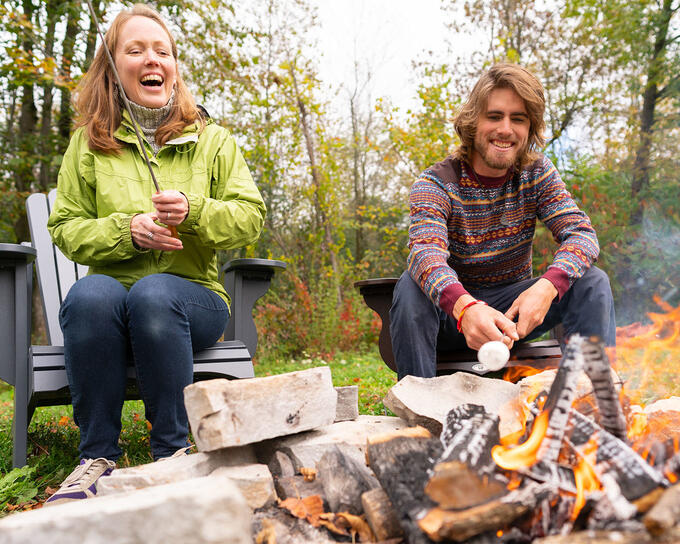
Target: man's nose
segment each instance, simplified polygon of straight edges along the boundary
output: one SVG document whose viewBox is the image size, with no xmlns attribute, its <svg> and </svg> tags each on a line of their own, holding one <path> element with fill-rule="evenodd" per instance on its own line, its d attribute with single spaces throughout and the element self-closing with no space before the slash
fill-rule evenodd
<svg viewBox="0 0 680 544">
<path fill-rule="evenodd" d="M 509 117 L 504 117 L 501 121 L 498 128 L 499 132 L 506 133 L 510 133 L 512 130 L 512 125 L 511 121 Z"/>
</svg>

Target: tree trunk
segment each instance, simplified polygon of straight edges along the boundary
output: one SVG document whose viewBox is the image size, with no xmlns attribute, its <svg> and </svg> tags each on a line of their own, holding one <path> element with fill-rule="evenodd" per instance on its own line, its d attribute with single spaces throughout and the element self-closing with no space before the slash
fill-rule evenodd
<svg viewBox="0 0 680 544">
<path fill-rule="evenodd" d="M 51 171 L 51 160 L 53 152 L 52 139 L 52 109 L 54 84 L 52 83 L 53 79 L 49 79 L 42 85 L 43 91 L 43 100 L 41 116 L 40 141 L 39 140 L 40 158 L 39 183 L 41 191 L 46 191 L 49 187 L 52 180 Z M 47 58 L 53 57 L 55 36 L 55 29 L 58 16 L 54 0 L 46 1 L 47 23 L 45 37 L 44 51 Z"/>
<path fill-rule="evenodd" d="M 71 80 L 71 68 L 73 60 L 76 40 L 79 30 L 78 24 L 81 11 L 80 3 L 73 2 L 69 2 L 67 9 L 67 19 L 65 35 L 62 44 L 62 55 L 60 71 L 60 76 L 64 84 L 69 84 Z M 59 138 L 57 146 L 57 150 L 59 154 L 63 154 L 68 143 L 72 123 L 71 92 L 65 85 L 61 87 L 61 96 L 59 112 L 57 123 Z"/>
<path fill-rule="evenodd" d="M 648 65 L 646 86 L 643 95 L 643 102 L 640 114 L 640 138 L 636 152 L 633 168 L 633 176 L 631 190 L 631 195 L 636 205 L 631 217 L 631 224 L 638 224 L 642 222 L 644 207 L 641 195 L 649 186 L 650 159 L 652 138 L 655 120 L 655 108 L 660 96 L 658 88 L 659 79 L 663 74 L 663 63 L 667 45 L 667 36 L 669 28 L 670 20 L 673 15 L 672 0 L 664 0 L 655 37 L 653 52 Z"/>
<path fill-rule="evenodd" d="M 336 295 L 336 304 L 339 309 L 343 300 L 339 277 L 339 265 L 332 238 L 331 226 L 322 201 L 320 197 L 322 190 L 322 176 L 316 161 L 313 136 L 309 120 L 309 114 L 298 86 L 295 71 L 295 64 L 291 61 L 289 65 L 289 72 L 293 85 L 297 107 L 300 114 L 301 126 L 308 156 L 312 180 L 315 189 L 313 197 L 313 201 L 317 216 L 320 220 L 323 233 L 322 251 L 326 252 L 329 256 L 333 273 L 333 278 Z"/>
<path fill-rule="evenodd" d="M 87 33 L 85 58 L 83 65 L 83 72 L 87 71 L 94 57 L 96 51 L 97 35 L 97 31 L 95 22 L 90 15 L 89 17 L 90 23 Z M 105 9 L 101 2 L 95 1 L 93 5 L 98 20 L 101 21 Z"/>
</svg>

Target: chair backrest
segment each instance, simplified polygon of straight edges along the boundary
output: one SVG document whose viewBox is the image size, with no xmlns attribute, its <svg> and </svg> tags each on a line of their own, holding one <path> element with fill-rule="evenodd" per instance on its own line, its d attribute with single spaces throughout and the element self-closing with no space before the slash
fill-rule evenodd
<svg viewBox="0 0 680 544">
<path fill-rule="evenodd" d="M 53 244 L 47 229 L 47 222 L 50 211 L 55 202 L 57 190 L 53 188 L 48 195 L 41 193 L 30 194 L 26 202 L 27 215 L 33 247 L 37 250 L 36 265 L 37 276 L 43 305 L 48 341 L 52 345 L 63 345 L 63 337 L 58 318 L 59 310 L 62 302 L 72 285 L 80 278 L 87 274 L 88 267 L 74 263 L 65 257 L 61 251 Z"/>
</svg>

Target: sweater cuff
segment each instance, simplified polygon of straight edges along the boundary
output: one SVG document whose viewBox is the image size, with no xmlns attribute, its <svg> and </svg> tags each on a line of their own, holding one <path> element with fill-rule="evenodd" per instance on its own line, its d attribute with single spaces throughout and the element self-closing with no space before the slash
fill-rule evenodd
<svg viewBox="0 0 680 544">
<path fill-rule="evenodd" d="M 461 283 L 453 283 L 445 288 L 440 295 L 439 307 L 450 316 L 453 317 L 453 309 L 455 304 L 460 297 L 465 294 L 469 294 Z"/>
<path fill-rule="evenodd" d="M 557 267 L 549 267 L 542 277 L 548 280 L 554 285 L 558 292 L 558 301 L 561 300 L 564 295 L 568 290 L 570 286 L 569 278 L 566 272 Z"/>
</svg>

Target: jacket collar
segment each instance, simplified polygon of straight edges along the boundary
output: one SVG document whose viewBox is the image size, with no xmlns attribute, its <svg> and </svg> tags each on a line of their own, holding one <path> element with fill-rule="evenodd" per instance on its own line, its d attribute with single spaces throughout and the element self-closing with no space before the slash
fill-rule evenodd
<svg viewBox="0 0 680 544">
<path fill-rule="evenodd" d="M 137 146 L 139 145 L 135 133 L 133 125 L 127 110 L 123 109 L 121 123 L 114 133 L 115 138 L 123 142 Z M 173 145 L 194 144 L 198 142 L 199 134 L 199 123 L 194 123 L 185 127 L 180 135 L 166 142 L 165 145 Z M 207 126 L 215 121 L 209 118 L 205 120 Z M 141 130 L 139 123 L 137 123 L 137 127 Z"/>
</svg>

